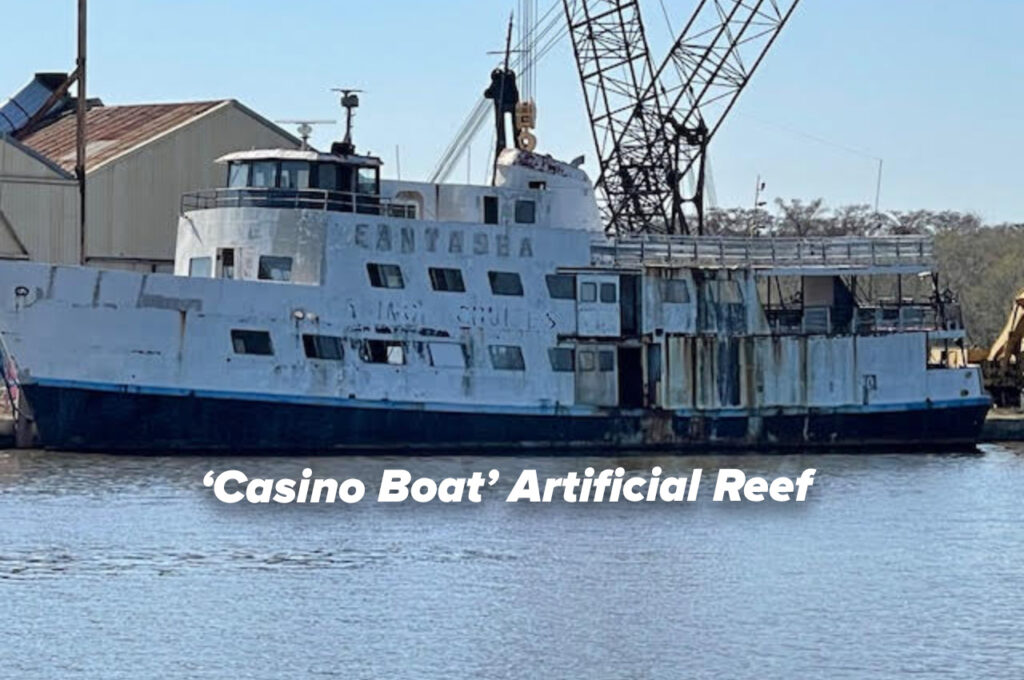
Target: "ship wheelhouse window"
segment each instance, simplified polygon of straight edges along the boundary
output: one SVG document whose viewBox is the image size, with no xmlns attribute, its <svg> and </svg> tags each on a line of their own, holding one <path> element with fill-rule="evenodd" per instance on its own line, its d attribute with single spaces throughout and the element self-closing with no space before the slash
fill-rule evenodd
<svg viewBox="0 0 1024 680">
<path fill-rule="evenodd" d="M 600 301 L 603 303 L 615 303 L 617 300 L 617 291 L 614 283 L 602 283 L 600 286 Z"/>
<path fill-rule="evenodd" d="M 490 345 L 489 351 L 493 368 L 497 370 L 518 371 L 525 371 L 525 363 L 521 348 L 517 346 L 495 345 Z"/>
<path fill-rule="evenodd" d="M 598 369 L 602 372 L 610 372 L 615 370 L 615 355 L 613 351 L 607 350 L 603 350 L 598 353 Z"/>
<path fill-rule="evenodd" d="M 483 196 L 483 224 L 498 224 L 499 222 L 498 196 Z"/>
<path fill-rule="evenodd" d="M 278 163 L 275 161 L 260 161 L 252 164 L 251 187 L 264 188 L 274 188 L 277 184 L 277 179 Z"/>
<path fill-rule="evenodd" d="M 558 347 L 549 349 L 549 357 L 551 364 L 552 370 L 556 372 L 574 372 L 575 368 L 575 351 L 571 348 L 567 348 Z"/>
<path fill-rule="evenodd" d="M 312 359 L 339 361 L 344 360 L 344 341 L 341 337 L 310 334 L 303 334 L 303 341 L 304 351 L 306 357 Z"/>
<path fill-rule="evenodd" d="M 333 163 L 320 163 L 316 165 L 316 172 L 315 187 L 327 191 L 338 191 L 338 178 L 337 165 Z"/>
<path fill-rule="evenodd" d="M 242 188 L 250 186 L 250 174 L 251 164 L 246 162 L 240 162 L 234 161 L 229 163 L 228 182 L 228 188 Z"/>
<path fill-rule="evenodd" d="M 270 333 L 266 331 L 261 331 L 233 329 L 231 333 L 232 346 L 235 354 L 241 354 L 267 356 L 273 355 L 273 348 Z"/>
<path fill-rule="evenodd" d="M 293 258 L 282 256 L 263 256 L 259 257 L 258 276 L 259 280 L 264 280 L 286 282 L 291 281 Z"/>
<path fill-rule="evenodd" d="M 378 180 L 379 175 L 378 168 L 370 167 L 362 167 L 358 169 L 356 176 L 356 193 L 364 195 L 379 195 Z"/>
<path fill-rule="evenodd" d="M 660 279 L 659 286 L 661 300 L 666 303 L 690 303 L 690 298 L 687 283 L 685 279 Z"/>
<path fill-rule="evenodd" d="M 488 276 L 493 295 L 512 296 L 523 296 L 524 292 L 520 275 L 515 272 L 505 272 L 489 271 Z"/>
<path fill-rule="evenodd" d="M 597 285 L 592 282 L 583 282 L 580 287 L 580 302 L 596 302 L 597 298 Z"/>
<path fill-rule="evenodd" d="M 466 292 L 461 270 L 452 268 L 436 268 L 430 267 L 429 274 L 432 286 L 435 291 L 452 292 Z"/>
<path fill-rule="evenodd" d="M 310 163 L 301 161 L 283 161 L 280 168 L 279 183 L 279 187 L 285 189 L 291 189 L 304 190 L 310 188 Z"/>
<path fill-rule="evenodd" d="M 459 343 L 441 342 L 428 342 L 429 362 L 431 366 L 439 368 L 452 368 L 465 369 L 469 364 L 469 350 L 467 346 Z"/>
<path fill-rule="evenodd" d="M 517 200 L 515 204 L 515 222 L 521 224 L 534 224 L 536 220 L 536 203 L 532 200 Z"/>
<path fill-rule="evenodd" d="M 364 363 L 394 365 L 404 365 L 406 361 L 406 353 L 404 344 L 400 341 L 380 340 L 360 340 L 358 346 L 360 358 Z"/>
<path fill-rule="evenodd" d="M 575 275 L 561 274 L 546 275 L 546 282 L 550 297 L 553 299 L 575 299 L 576 295 L 576 279 Z"/>
<path fill-rule="evenodd" d="M 404 288 L 404 280 L 400 266 L 391 264 L 367 263 L 367 269 L 371 287 L 380 288 L 400 289 Z"/>
<path fill-rule="evenodd" d="M 204 278 L 209 278 L 212 273 L 212 258 L 207 256 L 205 257 L 194 257 L 189 260 L 189 277 Z"/>
</svg>

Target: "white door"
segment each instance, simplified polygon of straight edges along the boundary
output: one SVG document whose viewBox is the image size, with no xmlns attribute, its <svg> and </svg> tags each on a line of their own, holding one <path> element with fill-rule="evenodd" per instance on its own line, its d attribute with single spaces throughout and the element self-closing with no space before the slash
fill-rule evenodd
<svg viewBox="0 0 1024 680">
<path fill-rule="evenodd" d="M 617 337 L 621 335 L 621 320 L 619 300 L 619 276 L 612 274 L 580 274 L 577 278 L 577 334 L 584 337 Z"/>
</svg>

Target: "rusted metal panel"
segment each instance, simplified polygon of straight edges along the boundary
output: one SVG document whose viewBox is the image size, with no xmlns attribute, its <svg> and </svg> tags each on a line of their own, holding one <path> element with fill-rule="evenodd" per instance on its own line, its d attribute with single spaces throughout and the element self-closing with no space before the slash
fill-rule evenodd
<svg viewBox="0 0 1024 680">
<path fill-rule="evenodd" d="M 762 405 L 767 407 L 790 406 L 798 406 L 806 404 L 806 338 L 795 336 L 761 336 L 754 339 L 754 353 L 756 365 L 755 378 Z"/>
<path fill-rule="evenodd" d="M 86 168 L 87 172 L 132 148 L 149 141 L 219 106 L 226 104 L 229 100 L 143 105 L 115 106 L 95 106 L 87 112 L 86 127 L 88 132 Z M 72 117 L 65 117 L 27 136 L 23 141 L 27 145 L 71 171 L 75 164 L 76 134 L 76 120 Z"/>
<path fill-rule="evenodd" d="M 665 385 L 665 408 L 692 408 L 694 404 L 694 354 L 693 337 L 671 335 L 666 337 L 665 343 L 667 355 Z"/>
<path fill-rule="evenodd" d="M 807 404 L 830 406 L 856 403 L 857 396 L 854 369 L 857 363 L 854 351 L 854 340 L 852 336 L 821 337 L 821 336 L 807 338 L 807 351 L 806 356 Z"/>
<path fill-rule="evenodd" d="M 688 269 L 648 268 L 645 272 L 641 285 L 642 295 L 642 332 L 648 334 L 676 334 L 680 333 L 693 334 L 696 329 L 696 291 L 693 279 Z"/>
</svg>

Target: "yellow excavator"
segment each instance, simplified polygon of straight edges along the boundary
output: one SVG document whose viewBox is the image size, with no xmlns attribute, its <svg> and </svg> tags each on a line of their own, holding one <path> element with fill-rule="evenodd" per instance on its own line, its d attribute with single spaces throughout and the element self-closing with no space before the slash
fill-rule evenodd
<svg viewBox="0 0 1024 680">
<path fill-rule="evenodd" d="M 1022 407 L 1022 390 L 1024 390 L 1024 349 L 1021 344 L 1024 339 L 1024 290 L 1020 290 L 1016 295 L 1008 318 L 1004 328 L 990 349 L 982 364 L 985 386 L 997 406 L 1012 407 Z"/>
</svg>

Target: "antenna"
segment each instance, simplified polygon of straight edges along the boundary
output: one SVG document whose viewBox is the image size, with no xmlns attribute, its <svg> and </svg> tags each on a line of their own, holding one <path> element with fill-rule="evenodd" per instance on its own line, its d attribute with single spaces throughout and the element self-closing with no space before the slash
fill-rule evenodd
<svg viewBox="0 0 1024 680">
<path fill-rule="evenodd" d="M 301 139 L 301 150 L 307 150 L 310 148 L 308 142 L 310 136 L 313 130 L 313 125 L 325 125 L 336 124 L 336 120 L 313 120 L 297 119 L 293 120 L 290 119 L 286 120 L 277 120 L 276 123 L 284 125 L 297 125 L 297 131 Z"/>
<path fill-rule="evenodd" d="M 341 106 L 346 110 L 346 129 L 345 136 L 342 142 L 339 146 L 338 152 L 345 155 L 353 153 L 355 149 L 351 135 L 354 116 L 354 110 L 359 107 L 360 103 L 358 94 L 364 91 L 358 89 L 332 88 L 332 91 L 341 93 Z"/>
</svg>

